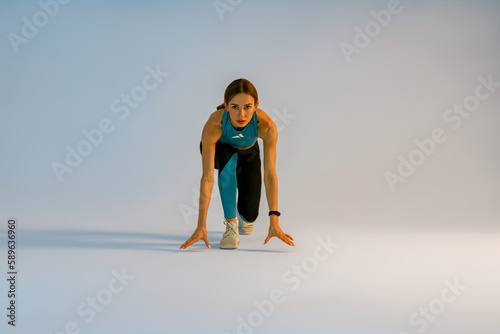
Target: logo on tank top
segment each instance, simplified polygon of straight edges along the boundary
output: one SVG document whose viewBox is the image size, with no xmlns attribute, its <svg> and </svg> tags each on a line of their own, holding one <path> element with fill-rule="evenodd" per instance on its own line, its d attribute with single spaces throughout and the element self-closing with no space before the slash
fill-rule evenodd
<svg viewBox="0 0 500 334">
<path fill-rule="evenodd" d="M 245 137 L 241 134 L 240 134 L 236 136 L 231 137 L 234 138 L 241 138 Z"/>
</svg>

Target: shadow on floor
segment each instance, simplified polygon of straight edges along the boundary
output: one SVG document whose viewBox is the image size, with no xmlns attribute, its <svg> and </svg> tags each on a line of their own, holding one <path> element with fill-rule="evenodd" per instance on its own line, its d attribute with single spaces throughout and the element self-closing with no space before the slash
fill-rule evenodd
<svg viewBox="0 0 500 334">
<path fill-rule="evenodd" d="M 18 232 L 18 247 L 27 249 L 48 248 L 100 249 L 131 250 L 165 251 L 172 252 L 194 252 L 205 251 L 207 248 L 202 240 L 197 243 L 184 250 L 178 248 L 190 237 L 190 233 L 186 234 L 170 234 L 116 231 L 108 230 L 66 229 L 24 229 Z M 218 231 L 208 231 L 208 239 L 212 248 L 218 248 L 222 232 Z M 260 252 L 281 253 L 282 251 L 267 249 L 250 249 L 238 248 L 237 251 L 252 252 Z"/>
<path fill-rule="evenodd" d="M 28 249 L 39 248 L 70 248 L 93 249 L 141 250 L 172 251 L 178 252 L 180 245 L 190 237 L 188 234 L 184 235 L 155 233 L 129 232 L 105 230 L 65 229 L 24 229 L 19 231 L 17 241 L 19 247 Z M 221 233 L 213 231 L 214 232 L 208 232 L 209 242 L 218 240 Z"/>
</svg>

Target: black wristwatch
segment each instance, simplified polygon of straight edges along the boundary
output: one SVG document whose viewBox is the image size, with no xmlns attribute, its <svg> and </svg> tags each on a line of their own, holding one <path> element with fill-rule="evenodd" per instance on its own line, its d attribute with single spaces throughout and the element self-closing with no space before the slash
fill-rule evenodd
<svg viewBox="0 0 500 334">
<path fill-rule="evenodd" d="M 272 214 L 279 216 L 282 214 L 278 211 L 270 211 L 269 214 L 269 216 L 274 215 Z"/>
</svg>

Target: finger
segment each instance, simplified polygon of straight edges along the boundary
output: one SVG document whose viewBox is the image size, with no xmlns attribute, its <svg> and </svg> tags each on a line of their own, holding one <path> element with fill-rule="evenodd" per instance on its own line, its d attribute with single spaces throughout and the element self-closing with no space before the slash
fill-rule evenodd
<svg viewBox="0 0 500 334">
<path fill-rule="evenodd" d="M 180 247 L 180 249 L 183 249 L 187 247 L 186 244 L 187 246 L 188 241 L 184 242 Z"/>
<path fill-rule="evenodd" d="M 285 234 L 281 236 L 280 235 L 280 239 L 287 244 L 291 246 L 294 246 L 294 243 L 286 237 L 290 237 L 289 236 Z"/>
<path fill-rule="evenodd" d="M 195 239 L 190 238 L 189 240 L 184 243 L 181 247 L 183 249 L 187 248 L 188 247 L 198 241 L 200 241 Z"/>
<path fill-rule="evenodd" d="M 204 238 L 203 239 L 205 243 L 208 248 L 212 248 L 211 247 L 206 237 Z"/>
<path fill-rule="evenodd" d="M 191 243 L 193 239 L 193 237 L 191 237 L 181 245 L 181 249 L 184 248 L 188 247 Z"/>
<path fill-rule="evenodd" d="M 288 239 L 293 240 L 293 239 L 290 235 L 283 233 L 282 232 L 282 236 L 287 238 Z"/>
</svg>

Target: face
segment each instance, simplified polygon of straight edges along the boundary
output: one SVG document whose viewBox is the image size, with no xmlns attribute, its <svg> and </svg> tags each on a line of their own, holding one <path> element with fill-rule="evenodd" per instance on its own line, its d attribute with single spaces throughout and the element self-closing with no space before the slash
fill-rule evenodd
<svg viewBox="0 0 500 334">
<path fill-rule="evenodd" d="M 257 108 L 258 104 L 258 101 L 254 101 L 254 99 L 251 95 L 244 93 L 239 93 L 232 98 L 228 103 L 224 102 L 226 109 L 229 112 L 231 124 L 235 127 L 244 127 L 248 124 Z"/>
</svg>

